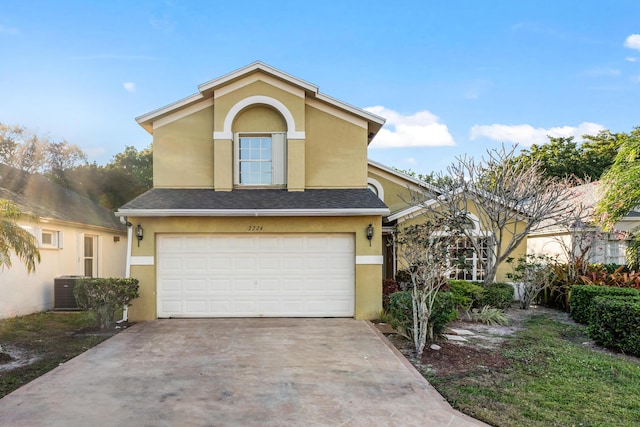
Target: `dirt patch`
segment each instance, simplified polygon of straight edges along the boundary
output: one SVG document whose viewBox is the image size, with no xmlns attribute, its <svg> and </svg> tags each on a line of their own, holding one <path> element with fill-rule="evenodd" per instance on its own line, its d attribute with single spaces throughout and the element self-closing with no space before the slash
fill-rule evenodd
<svg viewBox="0 0 640 427">
<path fill-rule="evenodd" d="M 509 366 L 510 361 L 502 356 L 501 347 L 505 342 L 523 328 L 524 322 L 528 317 L 538 314 L 544 314 L 564 323 L 573 323 L 566 313 L 553 309 L 542 307 L 533 307 L 528 310 L 522 310 L 514 306 L 504 313 L 509 320 L 509 325 L 487 325 L 477 322 L 467 320 L 466 315 L 462 314 L 460 319 L 450 324 L 445 332 L 452 333 L 459 329 L 469 331 L 474 334 L 461 336 L 467 341 L 453 341 L 441 339 L 436 342 L 440 349 L 435 350 L 427 346 L 420 361 L 417 359 L 412 343 L 401 336 L 383 329 L 382 331 L 397 349 L 423 374 L 434 373 L 441 375 L 465 375 L 476 372 L 486 372 Z"/>
<path fill-rule="evenodd" d="M 39 356 L 23 348 L 3 345 L 3 351 L 0 355 L 0 372 L 4 372 L 30 365 L 39 359 Z"/>
</svg>

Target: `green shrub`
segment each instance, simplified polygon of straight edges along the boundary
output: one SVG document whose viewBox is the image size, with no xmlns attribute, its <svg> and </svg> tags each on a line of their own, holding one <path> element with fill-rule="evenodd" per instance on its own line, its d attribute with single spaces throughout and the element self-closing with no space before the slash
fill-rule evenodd
<svg viewBox="0 0 640 427">
<path fill-rule="evenodd" d="M 514 299 L 514 287 L 508 283 L 496 282 L 497 283 L 492 283 L 484 287 L 484 291 L 476 306 L 478 307 L 488 306 L 501 309 L 505 309 L 510 307 Z"/>
<path fill-rule="evenodd" d="M 478 283 L 461 280 L 449 280 L 448 283 L 450 290 L 451 296 L 456 307 L 467 311 L 474 306 L 478 306 L 478 302 L 482 299 L 485 292 L 485 289 Z"/>
<path fill-rule="evenodd" d="M 410 291 L 400 291 L 390 295 L 389 314 L 392 320 L 391 324 L 395 328 L 401 327 L 401 329 L 406 331 L 411 330 L 413 321 L 412 308 L 412 297 Z"/>
<path fill-rule="evenodd" d="M 634 289 L 600 286 L 579 285 L 571 287 L 570 300 L 570 317 L 577 322 L 585 324 L 589 322 L 591 312 L 592 302 L 595 297 L 602 296 L 626 296 L 631 297 L 640 295 L 640 291 Z"/>
<path fill-rule="evenodd" d="M 635 297 L 625 296 L 598 296 L 592 299 L 592 308 L 587 331 L 589 336 L 598 343 L 606 347 L 619 350 L 625 353 L 640 356 L 640 296 Z"/>
<path fill-rule="evenodd" d="M 458 313 L 454 301 L 453 296 L 451 292 L 439 292 L 436 298 L 432 313 L 429 320 L 433 325 L 434 336 L 442 334 L 447 325 L 451 322 L 457 319 Z"/>
<path fill-rule="evenodd" d="M 139 296 L 139 280 L 132 278 L 82 278 L 76 280 L 74 291 L 74 295 L 80 308 L 94 312 L 98 326 L 105 328 L 113 324 L 116 310 L 121 310 L 130 305 L 131 301 Z"/>
<path fill-rule="evenodd" d="M 392 319 L 391 323 L 394 328 L 398 328 L 406 334 L 410 338 L 412 338 L 413 324 L 413 311 L 411 291 L 401 291 L 390 295 L 390 305 L 389 314 Z M 434 304 L 432 313 L 428 320 L 433 326 L 434 336 L 442 333 L 447 324 L 451 322 L 457 318 L 457 312 L 452 293 L 440 291 L 437 295 Z"/>
</svg>

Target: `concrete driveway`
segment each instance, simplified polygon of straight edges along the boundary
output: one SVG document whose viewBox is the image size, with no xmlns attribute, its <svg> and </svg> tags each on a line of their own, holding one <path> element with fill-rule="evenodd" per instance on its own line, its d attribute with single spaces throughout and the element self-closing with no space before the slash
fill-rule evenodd
<svg viewBox="0 0 640 427">
<path fill-rule="evenodd" d="M 0 400 L 0 426 L 284 426 L 289 425 L 312 426 L 478 426 L 483 424 L 453 410 L 391 344 L 368 322 L 349 319 L 173 319 L 140 323 L 106 341 Z"/>
</svg>

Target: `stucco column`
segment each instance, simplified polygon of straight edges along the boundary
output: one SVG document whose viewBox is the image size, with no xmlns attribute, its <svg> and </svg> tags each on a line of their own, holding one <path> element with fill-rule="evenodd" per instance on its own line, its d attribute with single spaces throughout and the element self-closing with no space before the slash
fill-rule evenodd
<svg viewBox="0 0 640 427">
<path fill-rule="evenodd" d="M 233 187 L 233 141 L 229 139 L 214 139 L 214 153 L 213 157 L 214 169 L 214 191 L 231 191 Z"/>
<path fill-rule="evenodd" d="M 305 187 L 305 139 L 292 139 L 287 141 L 287 187 L 289 191 L 304 191 Z"/>
</svg>

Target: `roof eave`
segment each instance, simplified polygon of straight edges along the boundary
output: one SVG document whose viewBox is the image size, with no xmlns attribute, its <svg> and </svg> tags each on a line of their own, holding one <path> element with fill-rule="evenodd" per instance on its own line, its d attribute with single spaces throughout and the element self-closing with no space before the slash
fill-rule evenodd
<svg viewBox="0 0 640 427">
<path fill-rule="evenodd" d="M 166 217 L 170 216 L 185 217 L 263 217 L 268 216 L 275 217 L 290 217 L 295 216 L 300 217 L 343 216 L 375 216 L 379 215 L 383 216 L 389 214 L 389 208 L 356 208 L 352 209 L 125 209 L 118 210 L 115 216 L 150 217 Z"/>
<path fill-rule="evenodd" d="M 173 103 L 164 106 L 135 118 L 136 122 L 151 134 L 153 133 L 153 122 L 159 118 L 172 112 L 180 108 L 188 106 L 204 99 L 204 95 L 201 93 L 196 93 Z"/>
</svg>

